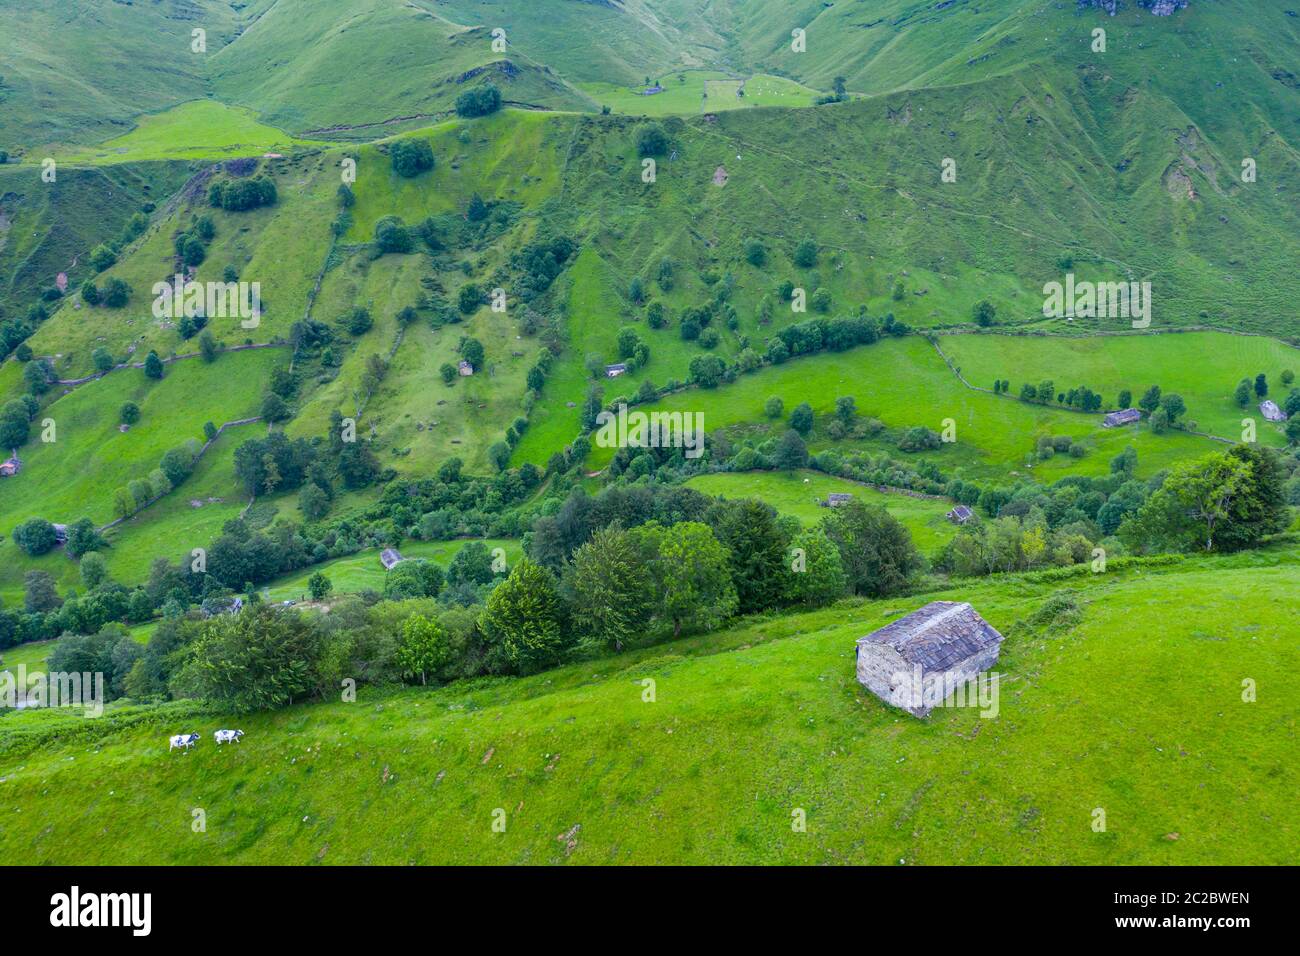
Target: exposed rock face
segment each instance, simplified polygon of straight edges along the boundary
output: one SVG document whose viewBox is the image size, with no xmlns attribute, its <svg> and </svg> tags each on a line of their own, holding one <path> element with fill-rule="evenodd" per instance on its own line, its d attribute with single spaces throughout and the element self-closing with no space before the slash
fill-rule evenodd
<svg viewBox="0 0 1300 956">
<path fill-rule="evenodd" d="M 1149 10 L 1154 16 L 1168 16 L 1179 10 L 1188 6 L 1189 0 L 1136 0 L 1138 7 Z M 1113 17 L 1122 7 L 1122 0 L 1077 0 L 1078 7 L 1082 9 L 1099 8 Z"/>
</svg>

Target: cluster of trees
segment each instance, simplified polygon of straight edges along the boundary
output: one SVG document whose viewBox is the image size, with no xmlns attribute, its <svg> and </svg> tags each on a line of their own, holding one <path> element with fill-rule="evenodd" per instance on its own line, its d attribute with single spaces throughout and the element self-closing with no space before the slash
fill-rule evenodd
<svg viewBox="0 0 1300 956">
<path fill-rule="evenodd" d="M 908 333 L 911 328 L 896 320 L 891 312 L 879 321 L 867 316 L 864 309 L 855 317 L 839 317 L 832 319 L 813 318 L 780 330 L 768 343 L 765 357 L 770 363 L 779 364 L 794 356 L 811 354 L 824 350 L 843 351 L 855 346 L 874 343 L 884 335 L 902 336 Z"/>
<path fill-rule="evenodd" d="M 215 226 L 211 217 L 207 215 L 200 215 L 194 219 L 189 229 L 180 231 L 173 237 L 173 249 L 179 263 L 185 266 L 196 267 L 206 260 L 207 246 L 215 236 Z"/>
<path fill-rule="evenodd" d="M 834 103 L 846 102 L 849 98 L 847 91 L 845 77 L 841 76 L 835 76 L 833 83 L 833 89 L 832 93 L 823 95 L 816 97 L 814 101 L 815 105 L 826 105 Z"/>
<path fill-rule="evenodd" d="M 0 649 L 29 641 L 42 640 L 62 635 L 94 635 L 107 625 L 123 622 L 138 623 L 149 620 L 154 615 L 154 608 L 143 588 L 131 590 L 112 580 L 108 574 L 103 556 L 97 551 L 85 551 L 80 558 L 80 577 L 84 592 L 71 591 L 66 598 L 60 596 L 51 573 L 43 570 L 29 570 L 24 577 L 24 602 L 21 608 L 0 608 Z M 88 534 L 95 534 L 92 525 Z"/>
<path fill-rule="evenodd" d="M 511 256 L 511 267 L 517 274 L 517 279 L 512 285 L 514 292 L 525 302 L 546 291 L 571 260 L 578 250 L 578 245 L 568 236 L 562 234 L 551 237 L 535 239 Z"/>
<path fill-rule="evenodd" d="M 1145 553 L 1164 551 L 1234 551 L 1255 545 L 1266 536 L 1286 530 L 1290 517 L 1284 485 L 1286 476 L 1280 460 L 1273 451 L 1251 444 L 1240 444 L 1223 453 L 1212 454 L 1200 460 L 1180 463 L 1169 470 L 1145 504 L 1118 529 L 1121 537 L 1133 550 Z"/>
<path fill-rule="evenodd" d="M 502 97 L 500 91 L 495 85 L 486 84 L 478 88 L 466 91 L 457 97 L 454 108 L 458 116 L 462 118 L 471 118 L 489 115 L 499 110 L 502 105 Z"/>
<path fill-rule="evenodd" d="M 89 306 L 102 306 L 110 308 L 121 308 L 128 304 L 133 291 L 130 285 L 124 280 L 118 277 L 108 277 L 102 287 L 98 286 L 93 279 L 86 279 L 81 288 L 81 298 Z"/>
<path fill-rule="evenodd" d="M 26 443 L 30 435 L 31 424 L 40 407 L 39 402 L 34 395 L 26 394 L 19 398 L 6 402 L 0 412 L 0 449 L 7 455 L 8 450 L 19 448 Z"/>
<path fill-rule="evenodd" d="M 133 515 L 153 501 L 161 497 L 180 485 L 192 474 L 202 450 L 202 445 L 195 439 L 189 439 L 182 445 L 169 450 L 163 455 L 157 468 L 153 469 L 146 478 L 135 479 L 114 491 L 114 511 L 122 519 Z"/>
<path fill-rule="evenodd" d="M 274 205 L 277 201 L 278 195 L 274 181 L 268 176 L 260 175 L 253 177 L 234 179 L 223 179 L 215 181 L 210 185 L 208 195 L 210 206 L 230 211 L 245 211 L 264 206 Z"/>
<path fill-rule="evenodd" d="M 976 497 L 964 496 L 988 517 L 966 523 L 944 551 L 938 566 L 957 575 L 975 575 L 1093 561 L 1097 547 L 1109 558 L 1129 553 L 1146 554 L 1185 551 L 1231 551 L 1255 545 L 1265 537 L 1285 530 L 1289 521 L 1286 482 L 1288 465 L 1272 450 L 1245 444 L 1159 473 L 1144 482 L 1133 477 L 1138 457 L 1131 446 L 1112 461 L 1110 475 L 1103 477 L 1070 476 L 1047 488 L 1027 482 L 1010 489 L 987 488 Z"/>
<path fill-rule="evenodd" d="M 104 623 L 59 644 L 60 666 L 104 671 L 114 696 L 197 698 L 239 711 L 266 709 L 336 692 L 346 677 L 372 683 L 447 681 L 482 674 L 527 674 L 572 658 L 719 627 L 734 615 L 792 605 L 819 606 L 847 594 L 897 594 L 921 565 L 906 530 L 882 509 L 857 504 L 828 515 L 821 528 L 803 531 L 759 501 L 716 502 L 684 489 L 643 490 L 610 491 L 594 499 L 576 494 L 530 539 L 538 555 L 523 557 L 503 576 L 485 546 L 476 542 L 463 548 L 444 575 L 436 566 L 417 561 L 403 562 L 390 572 L 384 595 L 351 596 L 335 603 L 328 615 L 284 609 L 254 600 L 239 613 L 223 613 L 220 591 L 209 589 L 203 610 L 181 603 L 192 595 L 183 570 L 156 563 L 148 584 L 127 599 L 127 607 L 160 601 L 166 612 L 146 647 L 124 645 L 121 625 Z M 328 594 L 328 580 L 315 581 L 314 590 Z"/>
<path fill-rule="evenodd" d="M 403 139 L 392 144 L 389 151 L 392 168 L 400 177 L 411 178 L 434 168 L 435 159 L 431 144 L 426 139 Z"/>
</svg>

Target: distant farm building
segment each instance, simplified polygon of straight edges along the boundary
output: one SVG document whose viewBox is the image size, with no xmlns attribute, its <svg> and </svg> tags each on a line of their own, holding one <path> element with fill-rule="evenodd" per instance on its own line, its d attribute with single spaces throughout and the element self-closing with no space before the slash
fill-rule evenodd
<svg viewBox="0 0 1300 956">
<path fill-rule="evenodd" d="M 21 467 L 21 462 L 15 450 L 9 458 L 0 464 L 0 477 L 9 477 L 17 474 Z"/>
<path fill-rule="evenodd" d="M 404 559 L 396 549 L 387 548 L 381 551 L 380 556 L 380 560 L 383 567 L 387 570 L 389 570 Z"/>
<path fill-rule="evenodd" d="M 856 679 L 885 702 L 923 718 L 958 687 L 962 687 L 996 664 L 1003 637 L 966 602 L 936 601 L 856 641 Z"/>
<path fill-rule="evenodd" d="M 967 506 L 959 504 L 946 514 L 947 519 L 956 524 L 963 525 L 973 517 L 973 511 Z"/>
<path fill-rule="evenodd" d="M 458 365 L 458 371 L 461 376 L 472 376 L 474 373 L 474 368 L 467 360 L 461 360 Z"/>
<path fill-rule="evenodd" d="M 1271 400 L 1264 400 L 1259 407 L 1261 412 L 1266 419 L 1270 421 L 1279 422 L 1285 421 L 1287 416 L 1277 404 Z"/>
<path fill-rule="evenodd" d="M 51 524 L 54 531 L 56 542 L 61 545 L 66 543 L 68 539 L 68 526 L 65 524 L 57 524 Z"/>
<path fill-rule="evenodd" d="M 818 501 L 822 507 L 827 507 L 834 508 L 843 506 L 854 500 L 854 495 L 846 493 L 830 493 L 824 501 Z"/>
<path fill-rule="evenodd" d="M 605 373 L 608 378 L 615 378 L 627 373 L 627 364 L 619 363 L 617 364 L 607 365 L 605 369 Z"/>
<path fill-rule="evenodd" d="M 1109 428 L 1122 426 L 1139 421 L 1141 417 L 1141 413 L 1139 409 L 1129 408 L 1107 414 L 1103 421 L 1103 426 Z"/>
<path fill-rule="evenodd" d="M 639 95 L 648 96 L 655 95 L 663 92 L 664 88 L 657 84 L 643 90 Z"/>
</svg>

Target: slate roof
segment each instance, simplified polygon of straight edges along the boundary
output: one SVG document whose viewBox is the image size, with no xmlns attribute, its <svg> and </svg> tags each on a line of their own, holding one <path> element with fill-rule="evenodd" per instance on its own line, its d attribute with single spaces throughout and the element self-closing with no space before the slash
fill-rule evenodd
<svg viewBox="0 0 1300 956">
<path fill-rule="evenodd" d="M 967 506 L 959 504 L 947 513 L 947 517 L 951 518 L 958 521 L 963 522 L 969 519 L 973 514 L 970 508 Z"/>
<path fill-rule="evenodd" d="M 390 569 L 404 559 L 397 550 L 389 548 L 381 551 L 380 558 L 381 563 L 385 569 Z"/>
<path fill-rule="evenodd" d="M 1259 407 L 1261 412 L 1266 419 L 1270 421 L 1285 421 L 1287 417 L 1277 404 L 1271 400 L 1264 400 Z"/>
<path fill-rule="evenodd" d="M 976 612 L 970 603 L 963 602 L 935 601 L 859 640 L 858 644 L 887 644 L 910 664 L 920 664 L 925 671 L 943 671 L 1002 641 L 1003 637 Z"/>
<path fill-rule="evenodd" d="M 826 501 L 831 504 L 838 503 L 846 503 L 852 501 L 854 497 L 851 493 L 830 493 Z"/>
<path fill-rule="evenodd" d="M 1104 427 L 1112 427 L 1140 420 L 1141 416 L 1140 410 L 1135 408 L 1129 408 L 1107 414 L 1103 422 Z"/>
</svg>

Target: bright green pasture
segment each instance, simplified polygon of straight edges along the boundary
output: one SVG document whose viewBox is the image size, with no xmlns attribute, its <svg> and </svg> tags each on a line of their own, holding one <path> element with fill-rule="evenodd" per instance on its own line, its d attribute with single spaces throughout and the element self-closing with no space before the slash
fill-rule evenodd
<svg viewBox="0 0 1300 956">
<path fill-rule="evenodd" d="M 961 472 L 972 478 L 1034 477 L 1046 483 L 1067 474 L 1106 474 L 1111 459 L 1131 443 L 1138 451 L 1140 473 L 1149 474 L 1177 460 L 1204 455 L 1219 446 L 1209 440 L 1173 431 L 1159 436 L 1145 428 L 1103 429 L 1101 414 L 1085 415 L 984 393 L 963 386 L 928 341 L 915 335 L 837 353 L 822 353 L 764 369 L 712 390 L 694 388 L 672 395 L 645 409 L 651 411 L 704 412 L 706 431 L 749 423 L 765 423 L 764 405 L 768 396 L 782 397 L 787 415 L 798 403 L 809 402 L 822 425 L 830 420 L 838 396 L 854 396 L 860 414 L 877 418 L 893 431 L 921 425 L 942 433 L 947 419 L 955 424 L 957 442 L 918 456 L 933 459 L 944 471 Z M 1034 460 L 1035 440 L 1041 435 L 1068 435 L 1091 449 L 1082 460 L 1060 455 L 1044 463 Z M 853 441 L 831 442 L 818 425 L 810 443 L 814 451 L 830 447 L 852 449 Z M 596 448 L 591 456 L 592 467 L 599 467 L 609 458 L 609 450 Z M 893 455 L 905 459 L 910 456 L 894 448 Z"/>
<path fill-rule="evenodd" d="M 1298 556 L 1291 550 L 1057 580 L 1022 577 L 976 582 L 937 594 L 842 605 L 813 613 L 748 620 L 729 630 L 526 677 L 390 693 L 362 687 L 357 702 L 308 704 L 260 715 L 194 714 L 129 726 L 129 709 L 92 725 L 62 713 L 19 713 L 0 718 L 0 779 L 0 853 L 27 863 L 505 863 L 644 864 L 709 863 L 1034 864 L 1280 864 L 1292 861 L 1297 838 L 1295 743 L 1285 730 L 1300 652 L 1291 637 Z M 886 707 L 853 679 L 855 639 L 935 598 L 969 600 L 1004 634 L 996 717 L 972 708 L 939 708 L 925 721 Z M 1066 588 L 1076 588 L 1082 621 L 1072 630 L 1035 632 L 1017 624 Z M 167 753 L 166 734 L 192 727 L 206 738 L 190 755 Z M 245 729 L 240 747 L 216 748 L 207 734 L 220 725 Z M 8 733 L 45 727 L 46 737 L 26 745 Z M 206 809 L 206 832 L 190 828 L 195 806 Z M 1258 687 L 1254 703 L 1241 698 L 1245 676 Z M 1105 832 L 1093 830 L 1096 808 L 1105 810 Z"/>
<path fill-rule="evenodd" d="M 293 148 L 320 144 L 294 138 L 282 130 L 263 124 L 254 111 L 229 105 L 213 100 L 200 99 L 186 102 L 160 113 L 143 115 L 134 130 L 95 146 L 79 150 L 67 160 L 74 163 L 116 163 L 159 160 L 222 159 L 240 156 L 255 156 L 270 152 L 286 152 Z"/>
<path fill-rule="evenodd" d="M 784 514 L 793 515 L 806 526 L 814 526 L 830 512 L 820 505 L 830 493 L 848 493 L 867 504 L 883 506 L 908 528 L 918 549 L 932 554 L 953 537 L 957 528 L 943 517 L 952 506 L 952 502 L 916 498 L 900 493 L 886 493 L 858 483 L 809 470 L 790 472 L 724 472 L 701 475 L 689 480 L 686 485 L 706 494 L 734 499 L 756 497 Z"/>
<path fill-rule="evenodd" d="M 630 87 L 602 82 L 579 83 L 577 87 L 597 102 L 617 113 L 653 116 L 714 112 L 762 106 L 799 107 L 812 106 L 819 92 L 795 81 L 780 77 L 762 74 L 743 79 L 715 71 L 687 71 L 666 74 L 658 78 L 664 92 L 643 96 L 646 86 Z M 743 88 L 744 96 L 736 95 Z"/>
<path fill-rule="evenodd" d="M 281 601 L 290 599 L 300 601 L 310 599 L 307 580 L 317 573 L 322 573 L 330 580 L 335 595 L 371 590 L 382 593 L 387 572 L 379 562 L 379 549 L 368 549 L 353 555 L 336 559 L 291 574 L 269 584 L 263 591 L 269 600 Z M 398 549 L 405 559 L 422 558 L 441 565 L 444 570 L 457 553 L 471 541 L 460 539 L 450 541 L 430 542 L 408 541 Z M 519 542 L 511 539 L 487 539 L 482 542 L 490 549 L 504 548 L 508 564 L 512 564 L 523 554 Z"/>
<path fill-rule="evenodd" d="M 21 585 L 22 574 L 27 568 L 48 566 L 61 580 L 75 574 L 75 565 L 57 552 L 33 562 L 18 553 L 8 536 L 16 525 L 33 516 L 68 524 L 84 516 L 103 526 L 114 519 L 114 492 L 134 479 L 147 479 L 165 453 L 192 438 L 202 442 L 205 422 L 218 424 L 257 415 L 272 366 L 285 357 L 275 349 L 226 353 L 210 364 L 195 358 L 168 364 L 162 381 L 149 380 L 140 369 L 121 369 L 72 390 L 41 410 L 28 443 L 20 451 L 23 467 L 17 476 L 6 478 L 0 503 L 0 529 L 7 537 L 0 547 L 0 585 L 8 594 Z M 212 447 L 195 475 L 133 521 L 141 524 L 154 521 L 153 509 L 183 508 L 187 514 L 184 527 L 194 520 L 188 499 L 215 495 L 230 501 L 239 495 L 229 468 L 215 490 L 202 479 L 208 456 L 228 455 L 254 425 L 239 427 Z M 116 547 L 107 552 L 111 572 L 134 572 L 119 579 L 130 582 L 164 546 L 162 537 L 147 548 L 148 554 L 119 569 Z M 125 432 L 118 431 L 121 408 L 126 401 L 136 402 L 142 414 L 138 423 Z M 41 442 L 42 421 L 52 419 L 54 442 Z M 186 538 L 177 545 L 187 548 L 207 543 Z M 132 521 L 119 532 L 129 536 Z"/>
<path fill-rule="evenodd" d="M 1300 372 L 1300 350 L 1272 338 L 1214 332 L 1192 332 L 1175 334 L 1082 337 L 981 335 L 952 335 L 941 338 L 941 346 L 972 384 L 989 388 L 996 379 L 1010 379 L 1014 396 L 1022 383 L 1053 379 L 1059 393 L 1081 384 L 1101 393 L 1108 408 L 1115 408 L 1119 390 L 1130 389 L 1135 404 L 1149 386 L 1159 384 L 1163 392 L 1181 394 L 1187 405 L 1186 419 L 1196 423 L 1199 430 L 1240 441 L 1243 418 L 1253 418 L 1260 443 L 1285 445 L 1282 428 L 1263 419 L 1256 398 L 1243 410 L 1232 397 L 1240 380 L 1265 374 L 1270 384 L 1270 395 L 1280 406 L 1288 390 L 1279 381 L 1282 371 Z"/>
</svg>

